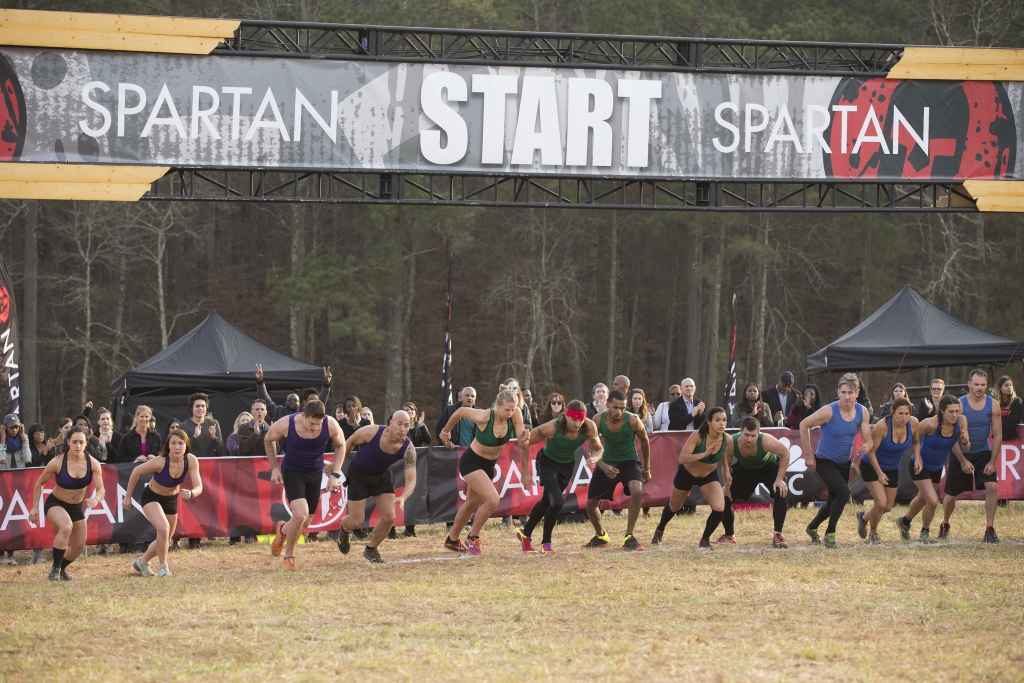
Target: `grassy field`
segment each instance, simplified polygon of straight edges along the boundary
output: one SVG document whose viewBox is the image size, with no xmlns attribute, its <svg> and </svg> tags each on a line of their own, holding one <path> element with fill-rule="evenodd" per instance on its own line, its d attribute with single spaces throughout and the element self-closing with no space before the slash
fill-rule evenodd
<svg viewBox="0 0 1024 683">
<path fill-rule="evenodd" d="M 792 510 L 786 525 L 790 551 L 770 550 L 771 514 L 765 510 L 737 514 L 738 545 L 709 552 L 695 549 L 707 510 L 673 520 L 662 547 L 632 554 L 615 549 L 580 551 L 590 534 L 589 524 L 564 524 L 555 529 L 556 556 L 522 556 L 512 534 L 492 522 L 484 532 L 484 556 L 456 558 L 442 550 L 439 526 L 419 527 L 420 538 L 385 542 L 380 549 L 389 564 L 371 567 L 361 556 L 361 541 L 343 558 L 331 542 L 299 546 L 299 572 L 287 574 L 265 545 L 228 547 L 225 541 L 209 542 L 203 550 L 173 552 L 171 579 L 141 579 L 130 569 L 131 556 L 92 556 L 71 565 L 75 583 L 46 585 L 47 565 L 25 566 L 28 552 L 18 552 L 19 566 L 0 567 L 0 680 L 25 681 L 324 680 L 356 675 L 365 680 L 417 680 L 511 681 L 548 680 L 645 681 L 1023 680 L 1024 672 L 1024 547 L 1012 542 L 1024 535 L 1024 503 L 1013 503 L 997 513 L 1000 546 L 982 546 L 983 515 L 979 504 L 960 504 L 951 541 L 927 546 L 903 543 L 887 517 L 881 529 L 884 546 L 868 548 L 856 536 L 852 507 L 840 523 L 837 552 L 809 546 L 802 531 L 812 510 Z M 646 545 L 657 521 L 642 517 L 637 534 Z M 625 517 L 606 516 L 608 529 L 621 535 Z"/>
</svg>

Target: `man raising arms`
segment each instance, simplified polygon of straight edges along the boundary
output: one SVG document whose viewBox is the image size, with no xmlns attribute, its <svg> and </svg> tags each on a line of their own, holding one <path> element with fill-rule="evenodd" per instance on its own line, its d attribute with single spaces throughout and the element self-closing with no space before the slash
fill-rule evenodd
<svg viewBox="0 0 1024 683">
<path fill-rule="evenodd" d="M 328 491 L 333 492 L 340 487 L 340 473 L 346 446 L 342 430 L 334 418 L 326 416 L 324 404 L 314 397 L 303 407 L 302 412 L 286 416 L 275 422 L 264 438 L 267 458 L 271 469 L 271 483 L 284 485 L 292 516 L 289 522 L 279 521 L 275 530 L 276 536 L 271 546 L 272 554 L 278 557 L 284 549 L 284 567 L 289 570 L 297 569 L 294 552 L 300 532 L 311 520 L 319 505 L 324 468 L 324 454 L 329 441 L 335 445 L 334 461 L 327 482 Z M 285 438 L 286 452 L 279 470 L 277 458 L 277 442 Z"/>
<path fill-rule="evenodd" d="M 360 526 L 365 519 L 366 499 L 372 497 L 380 516 L 369 543 L 365 546 L 363 557 L 373 563 L 384 563 L 377 549 L 392 528 L 395 518 L 395 488 L 390 466 L 404 458 L 404 482 L 403 493 L 396 502 L 403 511 L 405 503 L 416 487 L 416 451 L 407 435 L 411 425 L 411 416 L 402 409 L 393 414 L 387 426 L 370 425 L 359 428 L 345 444 L 345 458 L 355 447 L 359 447 L 350 466 L 347 480 L 348 494 L 348 514 L 342 519 L 338 543 L 339 550 L 346 555 L 350 550 L 350 532 Z"/>
</svg>

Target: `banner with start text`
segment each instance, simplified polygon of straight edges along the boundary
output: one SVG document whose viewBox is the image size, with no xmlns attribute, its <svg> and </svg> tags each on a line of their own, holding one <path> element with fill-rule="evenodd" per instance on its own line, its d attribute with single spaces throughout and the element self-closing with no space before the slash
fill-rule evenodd
<svg viewBox="0 0 1024 683">
<path fill-rule="evenodd" d="M 283 487 L 272 483 L 266 458 L 226 457 L 199 460 L 205 492 L 194 500 L 179 500 L 176 537 L 216 538 L 271 533 L 277 521 L 291 517 Z M 395 526 L 450 522 L 465 499 L 466 485 L 457 471 L 460 451 L 434 447 L 418 449 L 416 489 L 403 510 L 396 507 Z M 120 463 L 102 466 L 105 498 L 86 514 L 88 544 L 146 542 L 156 537 L 138 503 L 149 476 L 140 478 L 129 510 L 123 510 L 125 489 L 135 463 Z M 54 527 L 44 519 L 35 525 L 29 521 L 34 486 L 43 469 L 31 468 L 0 471 L 0 550 L 52 547 Z M 493 516 L 526 515 L 543 493 L 536 479 L 535 457 L 543 445 L 531 447 L 529 475 L 524 487 L 517 442 L 507 443 L 496 463 L 494 484 L 502 499 Z M 650 435 L 652 480 L 644 486 L 644 506 L 659 506 L 668 502 L 680 450 L 690 432 L 670 432 Z M 804 463 L 798 431 L 771 430 L 791 451 L 792 458 L 785 476 L 793 503 L 818 501 L 826 494 L 820 478 Z M 1017 440 L 1003 443 L 997 465 L 1000 499 L 1024 499 L 1023 432 L 1019 431 Z M 320 503 L 308 531 L 337 530 L 348 505 L 346 488 L 329 494 L 324 476 Z M 577 454 L 573 477 L 566 489 L 565 514 L 585 508 L 592 471 L 587 467 L 583 448 Z M 909 457 L 905 457 L 901 469 L 898 500 L 908 501 L 917 493 L 909 471 Z M 601 509 L 624 509 L 629 503 L 620 486 L 612 500 L 602 502 Z M 405 482 L 403 461 L 392 468 L 397 494 L 401 496 Z M 851 486 L 855 500 L 871 499 L 863 484 L 855 478 Z M 761 486 L 748 503 L 769 503 L 771 499 L 767 490 Z M 371 500 L 367 502 L 367 526 L 374 526 L 380 517 Z M 696 506 L 705 502 L 695 488 L 687 502 Z M 52 480 L 44 486 L 39 507 L 52 490 Z M 984 491 L 964 494 L 960 498 L 984 499 Z"/>
</svg>

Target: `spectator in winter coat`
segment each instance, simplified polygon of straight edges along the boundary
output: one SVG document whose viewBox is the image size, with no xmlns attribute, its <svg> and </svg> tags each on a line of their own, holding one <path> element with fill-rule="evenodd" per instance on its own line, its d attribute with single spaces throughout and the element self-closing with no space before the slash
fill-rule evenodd
<svg viewBox="0 0 1024 683">
<path fill-rule="evenodd" d="M 211 417 L 207 416 L 209 404 L 209 396 L 200 392 L 191 395 L 188 400 L 189 412 L 189 417 L 183 420 L 179 426 L 189 437 L 191 444 L 191 452 L 197 457 L 219 457 L 225 455 L 226 451 L 219 422 Z"/>
<path fill-rule="evenodd" d="M 289 394 L 286 398 L 285 406 L 278 406 L 271 398 L 265 386 L 263 372 L 261 364 L 256 364 L 256 368 L 257 396 L 265 401 L 268 412 L 268 422 L 272 424 L 281 418 L 300 411 L 305 402 L 308 401 L 308 396 L 302 401 L 297 393 Z M 312 391 L 326 406 L 329 396 L 332 377 L 330 366 L 325 366 L 324 371 L 324 383 L 318 392 Z"/>
<path fill-rule="evenodd" d="M 1002 425 L 1003 443 L 1017 439 L 1017 427 L 1022 421 L 1022 399 L 1015 394 L 1012 379 L 1008 376 L 1001 376 L 995 384 L 995 397 L 999 404 L 1002 418 Z"/>
<path fill-rule="evenodd" d="M 918 405 L 916 414 L 919 421 L 932 417 L 937 416 L 937 407 L 944 393 L 945 388 L 945 384 L 944 380 L 937 378 L 930 383 L 930 396 L 923 397 Z"/>
<path fill-rule="evenodd" d="M 904 384 L 900 383 L 896 383 L 893 387 L 891 393 L 891 401 L 885 403 L 880 407 L 878 415 L 878 421 L 883 419 L 891 414 L 891 402 L 899 398 L 908 398 L 907 390 Z M 911 405 L 911 415 L 916 418 L 916 411 L 913 405 Z"/>
<path fill-rule="evenodd" d="M 228 437 L 225 443 L 228 456 L 239 456 L 239 443 L 238 438 L 240 426 L 244 423 L 251 423 L 254 417 L 248 412 L 244 411 L 238 415 L 235 421 L 232 432 Z"/>
<path fill-rule="evenodd" d="M 538 426 L 564 416 L 566 405 L 567 405 L 563 395 L 557 392 L 550 395 L 544 408 L 541 413 Z"/>
<path fill-rule="evenodd" d="M 753 383 L 749 383 L 744 387 L 743 398 L 734 406 L 731 427 L 740 428 L 743 419 L 749 416 L 757 420 L 761 427 L 771 427 L 775 426 L 770 408 L 767 403 L 762 400 L 759 387 Z M 792 394 L 787 394 L 787 398 L 792 400 Z"/>
<path fill-rule="evenodd" d="M 410 401 L 403 404 L 402 409 L 411 415 L 415 421 L 413 429 L 409 432 L 408 437 L 416 448 L 429 446 L 432 442 L 428 429 L 425 425 L 425 412 L 419 412 L 417 406 Z"/>
<path fill-rule="evenodd" d="M 28 440 L 32 454 L 31 467 L 44 467 L 56 454 L 57 450 L 52 438 L 47 438 L 43 425 L 38 423 L 30 426 L 27 431 Z"/>
<path fill-rule="evenodd" d="M 270 426 L 265 419 L 268 412 L 264 400 L 257 398 L 252 403 L 250 413 L 253 419 L 249 422 L 239 424 L 237 429 L 238 455 L 245 456 L 266 456 L 264 438 Z"/>
<path fill-rule="evenodd" d="M 795 403 L 799 402 L 799 398 L 790 393 L 795 382 L 795 378 L 792 372 L 786 370 L 780 374 L 777 384 L 764 391 L 761 399 L 768 405 L 769 415 L 774 425 L 785 418 Z"/>
<path fill-rule="evenodd" d="M 124 434 L 120 442 L 115 462 L 145 462 L 157 455 L 162 443 L 161 435 L 156 430 L 148 429 L 152 416 L 152 410 L 148 406 L 139 405 L 136 409 L 130 431 Z"/>
<path fill-rule="evenodd" d="M 341 418 L 337 418 L 346 441 L 361 427 L 371 425 L 370 421 L 362 417 L 363 406 L 358 396 L 349 396 L 344 399 L 341 408 L 343 413 Z"/>
<path fill-rule="evenodd" d="M 18 415 L 11 413 L 4 418 L 4 437 L 0 442 L 0 470 L 31 467 L 32 455 L 28 437 Z"/>
<path fill-rule="evenodd" d="M 681 397 L 681 388 L 679 384 L 674 384 L 669 387 L 669 400 L 661 403 L 658 405 L 654 415 L 653 426 L 655 432 L 668 431 L 669 427 L 669 419 L 668 412 L 670 403 Z"/>
<path fill-rule="evenodd" d="M 97 421 L 99 432 L 96 437 L 98 442 L 99 460 L 102 462 L 114 462 L 122 435 L 113 428 L 113 418 L 110 410 L 106 408 L 100 408 L 98 412 Z"/>
</svg>

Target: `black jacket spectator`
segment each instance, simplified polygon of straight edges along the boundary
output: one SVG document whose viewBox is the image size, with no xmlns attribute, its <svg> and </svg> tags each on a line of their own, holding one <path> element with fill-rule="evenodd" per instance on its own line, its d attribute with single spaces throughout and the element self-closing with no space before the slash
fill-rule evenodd
<svg viewBox="0 0 1024 683">
<path fill-rule="evenodd" d="M 1002 435 L 1003 443 L 1017 438 L 1017 426 L 1022 422 L 1022 399 L 1016 396 L 1010 403 L 1007 408 L 1001 408 L 1002 422 Z"/>
<path fill-rule="evenodd" d="M 440 444 L 440 433 L 444 428 L 450 418 L 458 408 L 462 407 L 461 403 L 455 403 L 445 407 L 436 426 L 435 434 Z M 453 427 L 451 433 L 451 440 L 454 445 L 459 445 L 461 441 L 461 419 Z M 474 438 L 475 436 L 475 426 L 474 428 Z"/>
<path fill-rule="evenodd" d="M 137 459 L 142 453 L 142 439 L 137 430 L 133 429 L 124 435 L 120 442 L 116 457 L 113 462 L 131 462 Z M 151 456 L 156 456 L 162 444 L 162 440 L 159 433 L 155 430 L 150 429 L 147 433 L 146 438 L 146 455 Z"/>
<path fill-rule="evenodd" d="M 248 421 L 239 425 L 238 431 L 236 436 L 239 456 L 265 456 L 266 454 L 264 438 L 271 425 L 265 421 L 260 431 L 255 430 L 252 421 Z"/>
<path fill-rule="evenodd" d="M 424 425 L 416 424 L 408 435 L 413 444 L 413 446 L 418 448 L 428 446 L 432 443 L 432 440 L 428 428 Z"/>
<path fill-rule="evenodd" d="M 353 427 L 349 422 L 347 418 L 344 418 L 338 422 L 341 429 L 346 440 L 352 437 L 355 432 L 359 428 L 370 425 L 371 423 L 368 419 L 362 418 L 359 420 L 358 427 Z"/>
<path fill-rule="evenodd" d="M 593 419 L 596 415 L 600 413 L 594 401 L 590 401 L 586 406 L 587 410 L 586 411 L 588 419 Z"/>
<path fill-rule="evenodd" d="M 197 425 L 191 418 L 182 419 L 178 427 L 185 431 L 191 442 L 191 452 L 198 457 L 219 457 L 227 455 L 226 447 L 222 435 L 221 428 L 218 421 L 210 417 L 206 417 L 200 426 L 200 434 L 198 438 L 194 436 Z M 209 432 L 210 427 L 216 427 L 216 436 L 212 439 Z"/>
<path fill-rule="evenodd" d="M 679 398 L 671 402 L 669 406 L 669 431 L 698 430 L 705 420 L 706 410 L 695 417 L 691 413 L 686 407 L 685 397 L 681 396 Z M 695 396 L 692 401 L 695 406 L 703 401 Z"/>
<path fill-rule="evenodd" d="M 774 416 L 781 411 L 784 416 L 790 412 L 796 402 L 800 402 L 800 395 L 792 387 L 787 394 L 787 404 L 784 411 L 782 405 L 782 399 L 777 384 L 761 392 L 761 400 L 767 404 L 770 412 L 770 416 L 774 421 Z"/>
<path fill-rule="evenodd" d="M 930 410 L 925 402 L 927 400 L 931 401 L 931 397 L 929 396 L 921 399 L 917 406 L 915 415 L 920 421 L 928 418 L 933 417 L 937 414 L 937 407 L 933 404 Z"/>
</svg>

